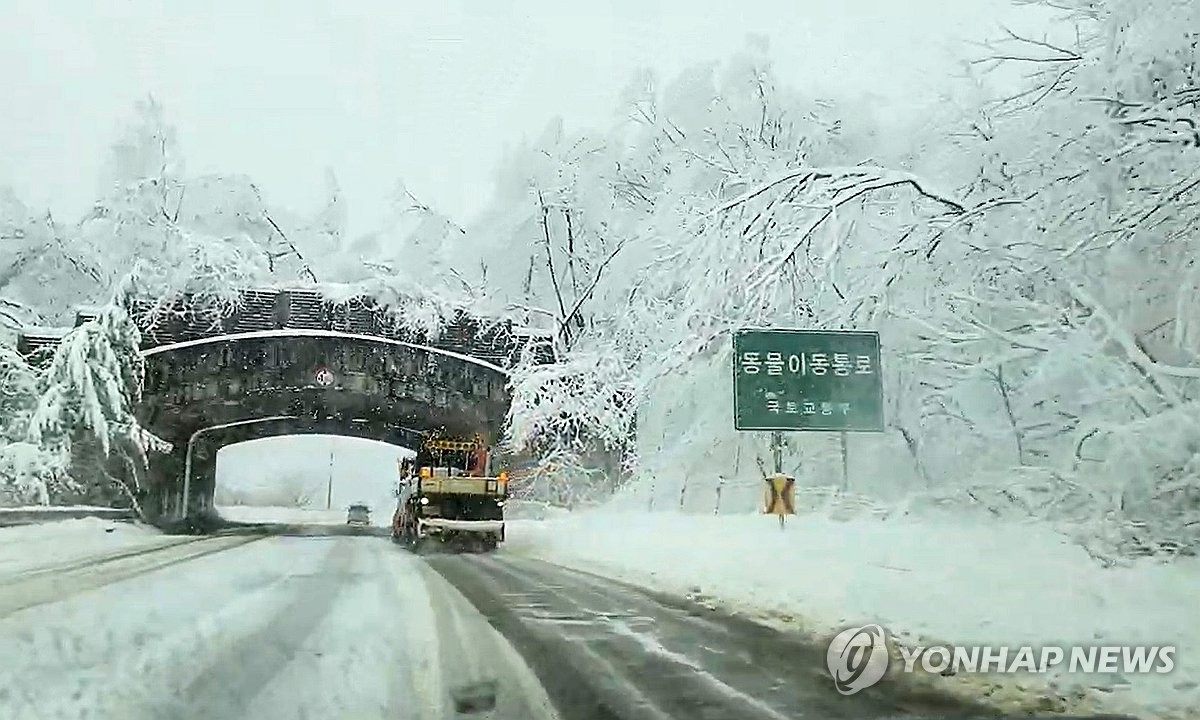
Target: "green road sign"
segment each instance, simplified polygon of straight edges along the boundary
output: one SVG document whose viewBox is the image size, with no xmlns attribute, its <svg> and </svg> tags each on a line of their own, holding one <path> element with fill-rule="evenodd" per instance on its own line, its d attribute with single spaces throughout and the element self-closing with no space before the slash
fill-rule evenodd
<svg viewBox="0 0 1200 720">
<path fill-rule="evenodd" d="M 733 334 L 734 410 L 736 430 L 799 431 L 883 431 L 883 399 L 878 332 L 775 329 L 742 329 Z"/>
</svg>

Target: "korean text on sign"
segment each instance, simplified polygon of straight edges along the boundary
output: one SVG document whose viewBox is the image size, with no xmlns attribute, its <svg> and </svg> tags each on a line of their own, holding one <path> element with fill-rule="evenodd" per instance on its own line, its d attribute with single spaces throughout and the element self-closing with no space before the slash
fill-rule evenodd
<svg viewBox="0 0 1200 720">
<path fill-rule="evenodd" d="M 867 355 L 852 355 L 844 353 L 804 353 L 784 355 L 778 352 L 761 353 L 757 352 L 743 352 L 739 360 L 742 374 L 752 375 L 763 373 L 770 376 L 781 376 L 785 374 L 823 376 L 829 374 L 840 377 L 855 375 L 870 375 L 874 373 L 871 362 L 871 357 Z"/>
<path fill-rule="evenodd" d="M 838 403 L 824 402 L 781 400 L 777 393 L 766 393 L 766 410 L 773 414 L 793 414 L 814 415 L 819 414 L 827 416 L 837 414 L 848 417 L 852 408 L 851 404 L 843 402 Z"/>
</svg>

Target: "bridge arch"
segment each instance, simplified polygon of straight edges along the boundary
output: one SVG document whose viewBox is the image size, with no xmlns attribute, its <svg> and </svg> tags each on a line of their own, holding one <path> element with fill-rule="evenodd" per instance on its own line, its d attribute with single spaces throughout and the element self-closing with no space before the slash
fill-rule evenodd
<svg viewBox="0 0 1200 720">
<path fill-rule="evenodd" d="M 258 418 L 249 418 L 199 429 L 193 433 L 184 449 L 184 467 L 180 482 L 163 488 L 166 492 L 160 503 L 164 516 L 177 518 L 192 515 L 205 515 L 213 512 L 216 489 L 217 456 L 223 448 L 259 439 L 303 435 L 319 435 L 368 439 L 415 451 L 430 432 L 391 424 L 382 420 L 349 419 L 340 417 L 321 417 L 274 416 Z"/>
<path fill-rule="evenodd" d="M 242 340 L 262 338 L 299 338 L 304 337 L 327 338 L 338 338 L 350 341 L 362 341 L 409 348 L 435 354 L 443 357 L 477 365 L 481 367 L 507 376 L 507 370 L 486 360 L 429 345 L 410 342 L 381 336 L 332 330 L 310 329 L 275 329 L 271 330 L 251 331 L 210 336 L 155 346 L 140 351 L 141 356 L 145 357 L 218 343 L 236 342 Z"/>
<path fill-rule="evenodd" d="M 265 331 L 198 339 L 145 350 L 146 369 L 138 412 L 145 427 L 174 445 L 169 457 L 152 457 L 151 486 L 156 514 L 169 518 L 204 512 L 213 506 L 216 452 L 222 446 L 258 437 L 301 434 L 327 434 L 366 438 L 415 447 L 425 434 L 481 435 L 491 443 L 499 438 L 511 403 L 506 370 L 485 361 L 423 345 L 351 333 L 324 331 L 283 332 Z M 257 418 L 279 418 L 274 422 L 252 422 Z"/>
</svg>

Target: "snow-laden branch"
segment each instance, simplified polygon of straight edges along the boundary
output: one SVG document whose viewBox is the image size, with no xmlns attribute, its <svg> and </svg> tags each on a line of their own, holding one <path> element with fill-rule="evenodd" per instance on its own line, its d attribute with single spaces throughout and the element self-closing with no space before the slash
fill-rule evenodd
<svg viewBox="0 0 1200 720">
<path fill-rule="evenodd" d="M 812 167 L 791 169 L 719 205 L 708 212 L 706 216 L 718 216 L 748 202 L 781 185 L 791 182 L 801 183 L 822 180 L 843 182 L 840 186 L 834 185 L 836 191 L 828 201 L 837 206 L 867 192 L 902 185 L 909 185 L 921 195 L 945 205 L 954 213 L 965 212 L 965 206 L 951 194 L 934 188 L 926 181 L 914 174 L 885 168 L 866 166 L 848 167 Z"/>
<path fill-rule="evenodd" d="M 620 449 L 628 442 L 636 406 L 630 393 L 628 372 L 616 358 L 577 355 L 568 361 L 552 365 L 522 364 L 512 372 L 510 383 L 513 400 L 509 415 L 508 444 L 519 449 L 533 448 L 567 450 L 578 453 L 597 448 Z"/>
<path fill-rule="evenodd" d="M 146 449 L 170 447 L 141 427 L 134 413 L 134 405 L 140 396 L 143 366 L 139 351 L 140 333 L 124 308 L 117 304 L 110 304 L 101 311 L 99 317 L 76 328 L 64 337 L 40 380 L 41 393 L 29 424 L 29 440 L 39 446 L 69 451 L 77 439 L 91 439 L 97 443 L 105 458 L 116 449 L 144 463 Z"/>
<path fill-rule="evenodd" d="M 744 275 L 742 282 L 748 291 L 755 291 L 768 282 L 774 281 L 785 265 L 794 260 L 801 248 L 811 241 L 813 233 L 835 214 L 838 208 L 868 193 L 902 185 L 909 185 L 917 189 L 920 194 L 947 205 L 955 215 L 964 212 L 963 205 L 946 194 L 930 190 L 917 178 L 909 173 L 890 171 L 880 168 L 845 168 L 831 170 L 828 174 L 806 173 L 801 176 L 806 181 L 821 178 L 831 180 L 825 188 L 817 184 L 812 191 L 817 197 L 807 201 L 810 206 L 823 208 L 823 212 L 796 232 L 789 247 L 764 259 Z M 765 184 L 720 207 L 732 208 L 788 180 L 784 179 Z M 798 177 L 791 173 L 790 178 Z"/>
<path fill-rule="evenodd" d="M 1063 283 L 1073 298 L 1094 313 L 1104 324 L 1109 334 L 1131 361 L 1149 373 L 1177 378 L 1200 379 L 1200 367 L 1186 367 L 1170 365 L 1158 362 L 1148 356 L 1133 337 L 1104 307 L 1100 302 L 1078 284 L 1068 280 Z"/>
</svg>

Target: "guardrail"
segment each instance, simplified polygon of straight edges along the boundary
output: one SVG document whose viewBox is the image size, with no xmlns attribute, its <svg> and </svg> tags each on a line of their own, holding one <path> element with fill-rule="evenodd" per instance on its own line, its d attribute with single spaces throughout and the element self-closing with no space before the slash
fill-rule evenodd
<svg viewBox="0 0 1200 720">
<path fill-rule="evenodd" d="M 114 521 L 131 521 L 136 519 L 136 515 L 131 508 L 117 508 L 48 506 L 39 507 L 0 508 L 0 527 L 27 525 L 90 517 Z"/>
</svg>

